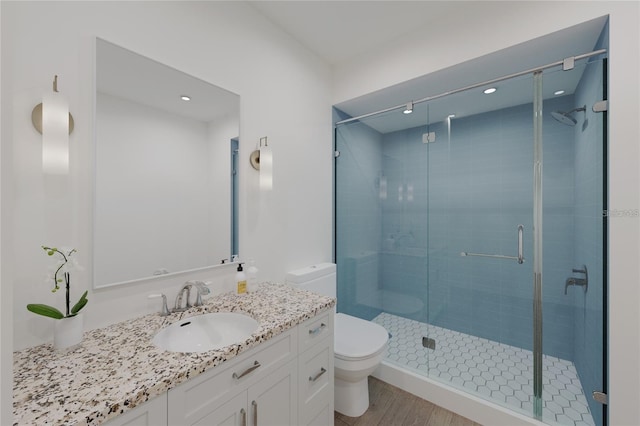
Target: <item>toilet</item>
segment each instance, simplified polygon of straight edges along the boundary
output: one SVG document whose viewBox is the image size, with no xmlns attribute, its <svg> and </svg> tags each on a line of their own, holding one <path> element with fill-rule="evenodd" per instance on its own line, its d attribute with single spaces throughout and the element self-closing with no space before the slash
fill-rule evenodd
<svg viewBox="0 0 640 426">
<path fill-rule="evenodd" d="M 372 322 L 338 312 L 335 316 L 334 338 L 335 410 L 344 415 L 352 417 L 358 417 L 365 413 L 369 406 L 368 377 L 377 367 L 382 360 L 388 342 L 388 333 L 385 328 Z M 336 265 L 332 263 L 324 263 L 288 272 L 286 276 L 287 283 L 294 286 L 317 293 L 335 298 L 337 282 L 336 275 Z"/>
</svg>

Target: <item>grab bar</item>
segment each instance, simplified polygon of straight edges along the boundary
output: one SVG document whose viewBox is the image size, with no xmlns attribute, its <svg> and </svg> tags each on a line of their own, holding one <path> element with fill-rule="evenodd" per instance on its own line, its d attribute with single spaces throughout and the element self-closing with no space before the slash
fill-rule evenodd
<svg viewBox="0 0 640 426">
<path fill-rule="evenodd" d="M 524 227 L 521 223 L 518 228 L 518 252 L 517 256 L 512 256 L 493 254 L 476 253 L 466 252 L 461 252 L 459 256 L 469 256 L 484 257 L 495 258 L 512 260 L 516 260 L 520 264 L 524 263 L 523 246 L 523 233 Z"/>
</svg>

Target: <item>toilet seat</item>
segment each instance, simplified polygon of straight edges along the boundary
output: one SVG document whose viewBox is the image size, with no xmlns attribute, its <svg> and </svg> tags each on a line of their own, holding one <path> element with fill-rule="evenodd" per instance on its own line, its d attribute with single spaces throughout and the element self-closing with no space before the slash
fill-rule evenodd
<svg viewBox="0 0 640 426">
<path fill-rule="evenodd" d="M 374 357 L 385 349 L 388 338 L 388 331 L 378 324 L 348 315 L 340 313 L 336 313 L 335 318 L 334 349 L 335 358 L 354 361 Z"/>
</svg>

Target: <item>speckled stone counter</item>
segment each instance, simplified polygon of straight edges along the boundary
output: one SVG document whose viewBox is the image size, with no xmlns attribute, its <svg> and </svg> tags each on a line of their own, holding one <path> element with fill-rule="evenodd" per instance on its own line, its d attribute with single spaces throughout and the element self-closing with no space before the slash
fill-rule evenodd
<svg viewBox="0 0 640 426">
<path fill-rule="evenodd" d="M 14 353 L 14 386 L 13 397 L 14 425 L 98 425 L 200 374 L 334 306 L 335 300 L 281 284 L 265 283 L 256 292 L 240 296 L 230 293 L 212 297 L 201 307 L 164 317 L 152 314 L 85 333 L 81 345 L 65 353 L 56 352 L 49 343 Z M 246 342 L 203 353 L 178 353 L 165 351 L 154 346 L 150 341 L 158 330 L 182 318 L 208 312 L 241 312 L 249 314 L 259 322 L 259 329 Z"/>
</svg>

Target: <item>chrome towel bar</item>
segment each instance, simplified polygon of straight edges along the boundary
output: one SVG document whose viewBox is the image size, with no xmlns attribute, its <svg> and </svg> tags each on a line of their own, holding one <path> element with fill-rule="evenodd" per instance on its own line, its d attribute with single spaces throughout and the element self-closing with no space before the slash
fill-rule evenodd
<svg viewBox="0 0 640 426">
<path fill-rule="evenodd" d="M 493 254 L 476 253 L 466 252 L 461 252 L 460 255 L 464 257 L 468 256 L 485 257 L 502 259 L 515 260 L 520 264 L 524 263 L 523 246 L 523 233 L 524 227 L 521 223 L 517 228 L 518 232 L 518 256 L 512 256 Z"/>
</svg>

